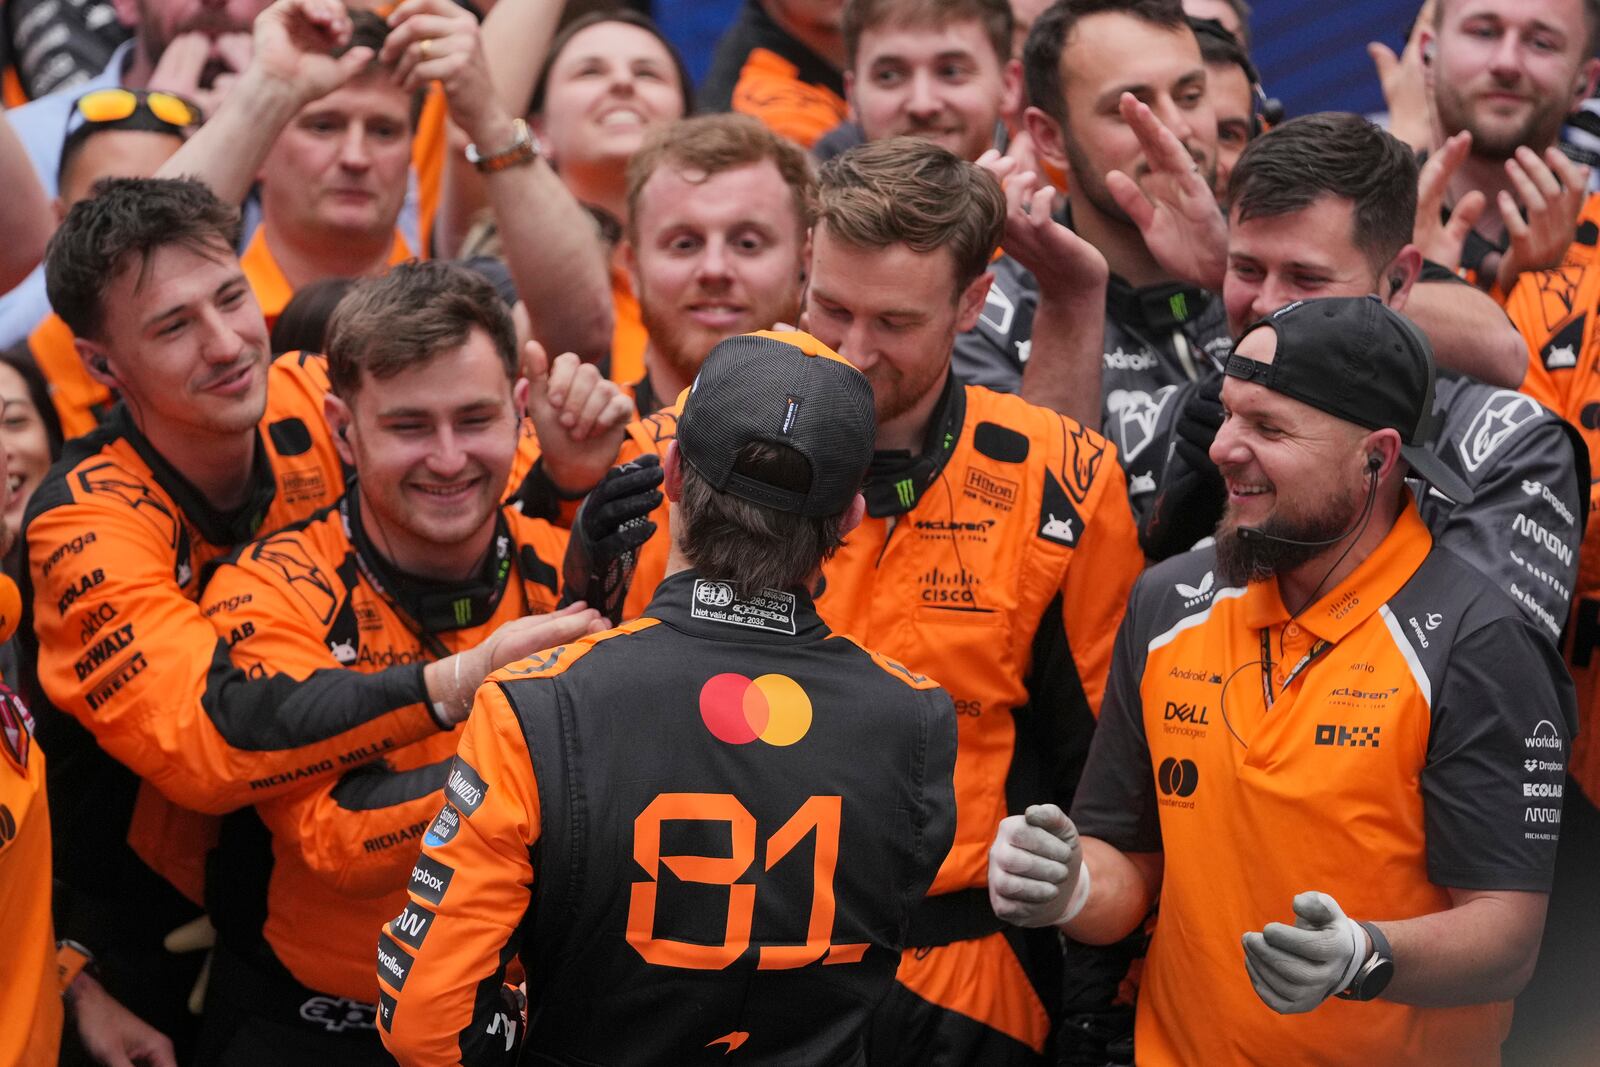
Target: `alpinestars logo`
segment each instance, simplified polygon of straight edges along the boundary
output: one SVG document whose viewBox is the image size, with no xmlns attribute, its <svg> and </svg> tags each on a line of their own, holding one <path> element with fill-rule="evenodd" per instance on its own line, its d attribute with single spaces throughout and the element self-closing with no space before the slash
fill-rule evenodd
<svg viewBox="0 0 1600 1067">
<path fill-rule="evenodd" d="M 1174 588 L 1179 595 L 1185 598 L 1183 606 L 1187 609 L 1192 608 L 1211 599 L 1214 593 L 1215 578 L 1213 571 L 1207 571 L 1196 587 L 1181 582 L 1175 583 Z"/>
</svg>

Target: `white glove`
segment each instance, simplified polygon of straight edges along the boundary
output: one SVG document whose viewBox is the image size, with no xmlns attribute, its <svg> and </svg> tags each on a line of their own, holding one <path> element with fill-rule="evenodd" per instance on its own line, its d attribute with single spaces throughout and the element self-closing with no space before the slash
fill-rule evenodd
<svg viewBox="0 0 1600 1067">
<path fill-rule="evenodd" d="M 1244 933 L 1245 967 L 1261 1001 L 1281 1014 L 1300 1013 L 1315 1009 L 1325 998 L 1348 987 L 1368 954 L 1366 930 L 1345 915 L 1334 898 L 1319 892 L 1305 892 L 1294 897 L 1295 926 L 1269 922 L 1263 931 Z"/>
<path fill-rule="evenodd" d="M 1082 850 L 1076 827 L 1058 806 L 1049 804 L 1028 807 L 1024 815 L 1009 816 L 1001 821 L 989 854 L 988 889 L 992 908 L 1000 919 L 1022 927 L 1043 927 L 1065 922 L 1080 910 L 1087 892 L 1079 892 L 1082 867 Z M 1087 890 L 1087 872 L 1083 872 L 1082 888 Z"/>
</svg>

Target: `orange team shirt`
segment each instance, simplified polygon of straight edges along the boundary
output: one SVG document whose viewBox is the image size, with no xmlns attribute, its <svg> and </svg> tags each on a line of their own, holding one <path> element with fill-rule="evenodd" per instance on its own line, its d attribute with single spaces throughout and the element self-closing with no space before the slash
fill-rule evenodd
<svg viewBox="0 0 1600 1067">
<path fill-rule="evenodd" d="M 46 794 L 44 753 L 33 741 L 31 715 L 15 695 L 0 685 L 0 940 L 6 948 L 5 978 L 0 985 L 0 1063 L 8 1067 L 55 1067 L 63 1021 L 63 1009 L 57 975 L 55 937 L 51 914 L 51 830 Z"/>
<path fill-rule="evenodd" d="M 648 340 L 639 303 L 633 291 L 628 272 L 614 265 L 611 270 L 611 280 L 614 311 L 614 328 L 610 359 L 610 377 L 612 381 L 630 387 L 644 377 L 644 353 Z"/>
<path fill-rule="evenodd" d="M 849 111 L 846 101 L 830 89 L 800 80 L 798 66 L 772 51 L 758 47 L 752 49 L 741 71 L 732 96 L 732 110 L 755 116 L 774 131 L 809 148 L 826 133 L 846 120 Z"/>
<path fill-rule="evenodd" d="M 1261 1003 L 1246 972 L 1240 937 L 1271 922 L 1293 922 L 1293 897 L 1308 889 L 1326 892 L 1353 918 L 1386 923 L 1449 910 L 1451 889 L 1548 892 L 1559 828 L 1562 756 L 1573 704 L 1553 646 L 1509 599 L 1452 553 L 1439 549 L 1410 501 L 1383 541 L 1349 576 L 1292 617 L 1272 581 L 1225 587 L 1210 549 L 1179 555 L 1146 571 L 1133 591 L 1117 643 L 1098 729 L 1071 814 L 1080 831 L 1128 852 L 1162 855 L 1159 913 L 1139 995 L 1135 1044 L 1147 1067 L 1234 1064 L 1310 1067 L 1332 1063 L 1392 1067 L 1412 1064 L 1495 1065 L 1512 1015 L 1510 1002 L 1434 1008 L 1377 1000 L 1367 1003 L 1329 999 L 1307 1015 L 1280 1016 Z"/>
<path fill-rule="evenodd" d="M 259 304 L 269 330 L 274 326 L 279 316 L 292 298 L 295 292 L 283 273 L 267 244 L 266 227 L 261 225 L 256 231 L 240 259 L 241 266 Z M 403 235 L 396 231 L 387 264 L 391 267 L 412 258 L 413 254 Z"/>
<path fill-rule="evenodd" d="M 89 432 L 99 424 L 100 414 L 108 409 L 115 399 L 109 389 L 91 377 L 75 347 L 72 330 L 53 312 L 45 318 L 29 337 L 28 345 L 37 366 L 47 383 L 51 401 L 57 413 L 64 439 L 70 439 Z"/>
<path fill-rule="evenodd" d="M 418 202 L 418 236 L 424 259 L 433 255 L 432 237 L 434 224 L 440 203 L 443 173 L 449 150 L 447 99 L 437 83 L 430 83 L 415 129 L 412 145 L 412 169 L 416 178 Z"/>
<path fill-rule="evenodd" d="M 1600 465 L 1600 330 L 1600 251 L 1600 194 L 1591 194 L 1582 209 L 1576 238 L 1558 269 L 1521 274 L 1505 302 L 1505 310 L 1529 345 L 1530 359 L 1521 389 L 1575 426 L 1587 445 L 1591 468 Z M 1570 771 L 1592 803 L 1600 801 L 1600 670 L 1600 537 L 1597 487 L 1591 486 L 1587 523 L 1579 555 L 1578 579 L 1565 644 L 1566 660 L 1577 688 L 1581 727 L 1573 748 Z"/>
</svg>

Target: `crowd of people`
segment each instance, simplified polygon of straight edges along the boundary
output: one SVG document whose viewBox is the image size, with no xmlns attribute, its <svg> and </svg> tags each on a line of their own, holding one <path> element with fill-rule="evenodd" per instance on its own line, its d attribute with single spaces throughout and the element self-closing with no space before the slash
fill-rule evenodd
<svg viewBox="0 0 1600 1067">
<path fill-rule="evenodd" d="M 1586 908 L 1600 890 L 1600 540 L 1587 539 L 1600 430 L 1600 197 L 1571 135 L 1600 83 L 1598 0 L 1426 0 L 1403 54 L 1374 49 L 1389 116 L 1283 113 L 1252 62 L 1245 0 L 745 0 L 700 85 L 646 9 L 558 0 L 62 0 L 7 19 L 0 154 L 0 904 L 0 1067 L 702 1063 L 972 1065 L 1587 1064 L 1600 1040 L 1600 928 Z"/>
</svg>

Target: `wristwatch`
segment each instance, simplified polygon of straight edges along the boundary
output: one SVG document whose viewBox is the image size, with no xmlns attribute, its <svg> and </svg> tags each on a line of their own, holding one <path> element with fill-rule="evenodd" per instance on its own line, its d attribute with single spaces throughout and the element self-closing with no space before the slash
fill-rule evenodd
<svg viewBox="0 0 1600 1067">
<path fill-rule="evenodd" d="M 1393 977 L 1395 967 L 1390 944 L 1377 926 L 1369 922 L 1358 921 L 1360 926 L 1367 932 L 1372 944 L 1372 953 L 1360 967 L 1348 987 L 1335 995 L 1341 999 L 1367 1001 L 1375 999 L 1383 992 Z"/>
<path fill-rule="evenodd" d="M 480 151 L 476 144 L 468 144 L 465 149 L 465 157 L 481 173 L 494 173 L 511 167 L 530 164 L 536 160 L 542 151 L 541 145 L 523 118 L 517 118 L 513 121 L 514 133 L 512 141 L 505 148 L 486 154 Z"/>
</svg>

